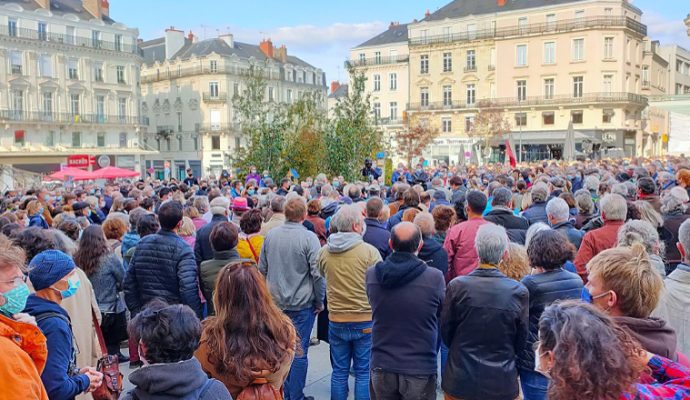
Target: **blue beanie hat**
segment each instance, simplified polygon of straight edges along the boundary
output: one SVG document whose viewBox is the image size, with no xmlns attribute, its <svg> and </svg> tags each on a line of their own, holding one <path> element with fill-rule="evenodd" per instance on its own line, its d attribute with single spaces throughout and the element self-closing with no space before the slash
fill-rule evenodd
<svg viewBox="0 0 690 400">
<path fill-rule="evenodd" d="M 29 265 L 29 278 L 35 290 L 38 291 L 52 286 L 75 269 L 76 265 L 70 256 L 58 250 L 47 250 L 40 253 L 33 258 Z"/>
</svg>

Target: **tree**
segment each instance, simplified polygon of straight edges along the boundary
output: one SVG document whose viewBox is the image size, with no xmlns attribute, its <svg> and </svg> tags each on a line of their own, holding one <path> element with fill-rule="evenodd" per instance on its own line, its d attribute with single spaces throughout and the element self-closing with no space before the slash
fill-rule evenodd
<svg viewBox="0 0 690 400">
<path fill-rule="evenodd" d="M 490 139 L 500 136 L 511 131 L 511 127 L 510 123 L 504 116 L 503 112 L 500 108 L 489 102 L 480 102 L 478 105 L 480 110 L 470 128 L 468 136 L 478 139 L 477 145 L 481 154 L 482 147 L 486 148 L 490 148 Z"/>
<path fill-rule="evenodd" d="M 286 141 L 283 154 L 286 173 L 288 168 L 294 168 L 302 176 L 314 176 L 319 173 L 322 166 L 325 149 L 324 134 L 328 121 L 326 111 L 319 106 L 323 100 L 322 96 L 318 91 L 305 93 L 297 102 L 289 106 L 287 112 L 287 118 L 289 122 L 285 136 Z"/>
<path fill-rule="evenodd" d="M 363 72 L 357 72 L 349 66 L 350 82 L 348 95 L 338 100 L 324 135 L 325 152 L 324 157 L 324 162 L 328 173 L 335 176 L 341 175 L 351 182 L 359 177 L 358 171 L 362 166 L 364 159 L 368 157 L 373 157 L 376 152 L 384 148 L 382 131 L 376 126 L 371 109 L 371 95 L 366 93 L 365 88 L 366 78 Z"/>
<path fill-rule="evenodd" d="M 424 149 L 437 137 L 439 133 L 438 129 L 434 128 L 434 129 L 417 124 L 415 127 L 408 127 L 394 134 L 398 154 L 402 155 L 405 160 L 407 166 L 412 166 L 412 159 L 421 155 Z"/>
</svg>

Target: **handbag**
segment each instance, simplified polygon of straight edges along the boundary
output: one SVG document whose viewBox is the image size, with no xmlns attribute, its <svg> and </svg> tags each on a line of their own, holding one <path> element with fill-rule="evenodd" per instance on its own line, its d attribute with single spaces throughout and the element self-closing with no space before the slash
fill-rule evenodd
<svg viewBox="0 0 690 400">
<path fill-rule="evenodd" d="M 98 361 L 96 367 L 97 371 L 103 374 L 103 382 L 95 391 L 91 393 L 94 400 L 117 400 L 120 396 L 123 390 L 123 375 L 119 369 L 119 361 L 117 356 L 113 355 L 109 355 L 105 343 L 105 341 L 94 310 L 92 308 L 92 317 L 93 323 L 98 339 L 99 344 L 103 355 Z"/>
</svg>

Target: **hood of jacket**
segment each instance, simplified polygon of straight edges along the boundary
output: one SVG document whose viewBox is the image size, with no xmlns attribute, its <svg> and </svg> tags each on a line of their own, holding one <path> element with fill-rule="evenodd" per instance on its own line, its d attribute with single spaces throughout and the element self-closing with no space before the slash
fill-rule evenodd
<svg viewBox="0 0 690 400">
<path fill-rule="evenodd" d="M 427 267 L 426 263 L 412 253 L 398 252 L 393 252 L 387 259 L 379 263 L 375 266 L 375 270 L 378 281 L 384 288 L 396 288 L 404 285 L 415 279 L 425 271 Z"/>
<path fill-rule="evenodd" d="M 139 234 L 135 232 L 127 232 L 124 236 L 122 240 L 122 246 L 128 248 L 135 247 L 138 242 L 139 242 L 140 238 Z"/>
<path fill-rule="evenodd" d="M 327 242 L 327 248 L 330 253 L 341 253 L 345 252 L 350 249 L 363 242 L 363 238 L 359 233 L 353 232 L 340 232 L 332 234 L 328 237 Z"/>
<path fill-rule="evenodd" d="M 423 242 L 423 246 L 419 252 L 418 257 L 421 260 L 427 260 L 431 259 L 435 253 L 442 249 L 442 245 L 432 238 L 428 237 L 429 238 L 424 238 Z"/>
<path fill-rule="evenodd" d="M 329 215 L 333 213 L 335 213 L 339 205 L 339 201 L 332 201 L 326 205 L 322 208 L 321 213 Z"/>
<path fill-rule="evenodd" d="M 131 373 L 129 377 L 130 382 L 136 386 L 135 392 L 138 398 L 142 399 L 157 398 L 185 398 L 201 388 L 207 380 L 207 376 L 203 371 L 199 362 L 194 356 L 190 359 L 176 363 L 154 364 L 143 367 Z"/>
<path fill-rule="evenodd" d="M 652 317 L 648 318 L 636 318 L 620 316 L 618 317 L 613 317 L 614 321 L 620 325 L 628 329 L 635 339 L 639 341 L 643 348 L 649 352 L 660 355 L 666 358 L 673 360 L 677 360 L 677 354 L 676 349 L 677 343 L 675 331 L 667 325 L 665 321 L 661 319 Z"/>
</svg>

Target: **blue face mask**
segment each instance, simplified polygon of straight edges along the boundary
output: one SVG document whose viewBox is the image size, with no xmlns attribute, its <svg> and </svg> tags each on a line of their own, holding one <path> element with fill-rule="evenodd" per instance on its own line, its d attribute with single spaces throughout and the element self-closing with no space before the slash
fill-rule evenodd
<svg viewBox="0 0 690 400">
<path fill-rule="evenodd" d="M 605 292 L 600 294 L 596 296 L 592 296 L 587 287 L 586 286 L 582 288 L 581 295 L 581 300 L 586 303 L 592 304 L 594 300 L 598 299 L 608 294 L 610 291 Z"/>
<path fill-rule="evenodd" d="M 255 190 L 251 189 L 247 191 L 247 193 L 249 196 L 253 196 L 255 192 Z"/>
<path fill-rule="evenodd" d="M 12 316 L 23 311 L 30 293 L 26 283 L 22 283 L 22 284 L 1 295 L 5 299 L 5 303 L 0 308 L 0 313 L 1 313 L 7 316 Z"/>
<path fill-rule="evenodd" d="M 73 296 L 77 291 L 80 286 L 80 281 L 79 276 L 75 275 L 74 276 L 69 278 L 68 281 L 68 288 L 60 291 L 63 300 Z"/>
<path fill-rule="evenodd" d="M 335 181 L 337 182 L 333 182 L 332 186 L 336 188 L 339 187 L 339 182 Z"/>
</svg>

